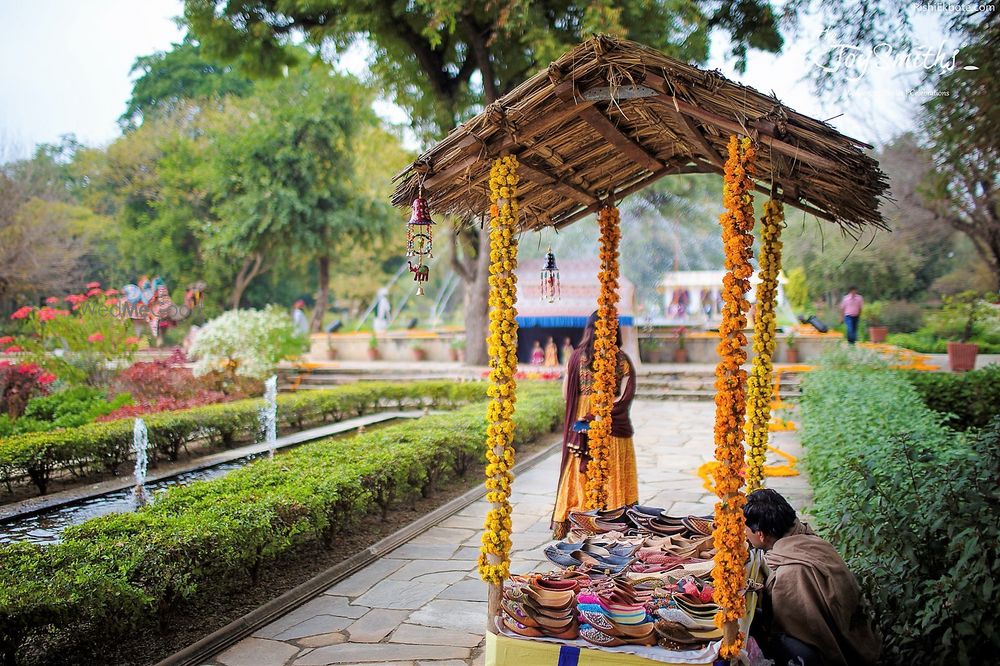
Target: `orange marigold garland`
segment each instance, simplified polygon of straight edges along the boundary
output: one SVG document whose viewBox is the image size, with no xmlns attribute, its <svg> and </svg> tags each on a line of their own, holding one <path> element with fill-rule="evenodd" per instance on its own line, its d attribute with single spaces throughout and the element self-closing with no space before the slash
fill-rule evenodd
<svg viewBox="0 0 1000 666">
<path fill-rule="evenodd" d="M 715 488 L 720 501 L 716 503 L 714 541 L 717 552 L 713 571 L 714 599 L 720 608 L 714 623 L 723 629 L 724 636 L 720 653 L 723 658 L 737 658 L 744 644 L 744 637 L 739 630 L 738 622 L 745 614 L 745 596 L 747 551 L 743 507 L 746 498 L 741 492 L 744 470 L 743 428 L 746 406 L 747 373 L 741 367 L 747 358 L 744 330 L 749 304 L 745 297 L 752 272 L 751 265 L 754 217 L 751 192 L 755 150 L 750 139 L 731 136 L 725 168 L 723 197 L 726 210 L 720 217 L 727 272 L 723 280 L 723 308 L 718 349 L 720 360 L 716 370 L 716 420 L 714 429 L 715 457 L 719 464 L 715 472 Z"/>
<path fill-rule="evenodd" d="M 499 585 L 509 576 L 512 525 L 509 498 L 513 476 L 510 470 L 514 464 L 513 438 L 517 363 L 516 280 L 514 272 L 517 265 L 517 229 L 518 207 L 516 200 L 518 181 L 516 157 L 508 156 L 494 161 L 490 175 L 491 202 L 489 287 L 489 334 L 487 339 L 491 366 L 488 391 L 490 399 L 487 415 L 486 481 L 487 501 L 492 504 L 486 518 L 478 563 L 479 572 L 484 581 Z"/>
<path fill-rule="evenodd" d="M 771 198 L 764 206 L 761 247 L 759 254 L 759 282 L 756 289 L 756 311 L 753 325 L 754 335 L 753 345 L 755 354 L 748 382 L 747 417 L 746 430 L 748 449 L 746 479 L 748 493 L 763 487 L 765 457 L 768 445 L 771 414 L 773 355 L 775 348 L 777 280 L 781 264 L 781 245 L 780 237 L 783 221 L 783 209 L 780 203 Z"/>
<path fill-rule="evenodd" d="M 601 209 L 599 214 L 600 240 L 600 269 L 599 278 L 598 317 L 595 327 L 593 368 L 594 372 L 594 392 L 591 405 L 591 411 L 595 418 L 588 433 L 588 446 L 590 458 L 587 468 L 586 481 L 587 505 L 589 509 L 606 509 L 609 472 L 609 451 L 611 435 L 611 416 L 616 386 L 615 380 L 618 354 L 617 339 L 618 315 L 617 311 L 619 266 L 618 261 L 618 250 L 620 238 L 620 216 L 617 208 L 608 206 Z"/>
</svg>

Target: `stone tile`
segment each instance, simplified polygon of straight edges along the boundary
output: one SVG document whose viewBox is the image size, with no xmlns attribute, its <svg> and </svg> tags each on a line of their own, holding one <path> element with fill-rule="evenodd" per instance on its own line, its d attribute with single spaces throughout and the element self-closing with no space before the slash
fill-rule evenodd
<svg viewBox="0 0 1000 666">
<path fill-rule="evenodd" d="M 351 597 L 355 597 L 363 594 L 376 584 L 387 576 L 406 564 L 405 560 L 383 557 L 328 589 L 324 594 L 340 595 Z"/>
<path fill-rule="evenodd" d="M 388 610 L 375 608 L 346 628 L 351 643 L 376 643 L 380 641 L 397 628 L 408 616 L 409 612 L 405 610 Z"/>
<path fill-rule="evenodd" d="M 283 666 L 288 660 L 299 652 L 298 647 L 281 642 L 250 637 L 242 640 L 216 657 L 218 662 L 227 666 Z"/>
<path fill-rule="evenodd" d="M 326 666 L 334 664 L 366 664 L 405 661 L 439 659 L 468 659 L 471 651 L 467 648 L 436 646 L 423 646 L 387 643 L 383 644 L 347 644 L 319 648 L 308 654 L 295 660 L 292 666 Z"/>
<path fill-rule="evenodd" d="M 425 626 L 409 624 L 403 624 L 391 635 L 390 642 L 395 643 L 403 643 L 421 645 L 438 645 L 464 647 L 472 648 L 478 646 L 484 639 L 483 635 Z"/>
<path fill-rule="evenodd" d="M 474 568 L 467 561 L 457 560 L 413 560 L 388 576 L 388 579 L 401 581 L 416 580 L 427 582 L 426 575 L 442 572 L 458 572 L 463 574 L 448 583 L 453 583 L 458 581 Z"/>
<path fill-rule="evenodd" d="M 487 605 L 485 601 L 481 602 L 435 599 L 410 615 L 409 623 L 473 633 L 481 633 L 485 631 L 486 623 Z"/>
<path fill-rule="evenodd" d="M 395 609 L 415 609 L 419 608 L 431 600 L 447 586 L 445 583 L 424 583 L 417 581 L 399 581 L 387 579 L 379 582 L 367 592 L 356 600 L 358 604 L 374 608 Z"/>
<path fill-rule="evenodd" d="M 333 633 L 321 634 L 300 639 L 294 642 L 304 647 L 316 648 L 339 644 L 346 642 L 347 638 L 345 634 L 338 632 Z"/>
<path fill-rule="evenodd" d="M 474 528 L 458 528 L 450 527 L 436 526 L 410 540 L 409 544 L 426 545 L 450 545 L 459 543 L 472 536 L 477 530 Z"/>
<path fill-rule="evenodd" d="M 448 559 L 455 553 L 458 548 L 458 544 L 425 544 L 407 543 L 392 551 L 391 554 L 392 558 L 418 560 L 421 559 L 435 559 L 444 560 Z"/>
<path fill-rule="evenodd" d="M 474 546 L 464 546 L 458 549 L 451 559 L 467 561 L 475 563 L 478 559 L 480 550 L 479 549 L 478 539 Z"/>
<path fill-rule="evenodd" d="M 466 666 L 466 662 L 461 660 L 453 660 L 437 661 L 439 660 L 431 661 L 421 660 L 417 662 L 416 666 Z"/>
<path fill-rule="evenodd" d="M 475 574 L 475 577 L 462 580 L 450 586 L 440 593 L 437 598 L 442 599 L 470 601 L 483 601 L 487 599 L 488 589 L 487 584 Z"/>
<path fill-rule="evenodd" d="M 326 593 L 314 599 L 313 599 L 297 609 L 298 613 L 309 613 L 325 615 L 330 615 L 349 618 L 357 618 L 365 614 L 370 609 L 360 606 L 352 605 L 346 596 L 339 596 Z"/>
<path fill-rule="evenodd" d="M 482 530 L 483 524 L 483 517 L 456 514 L 446 519 L 438 525 L 442 527 L 471 529 L 477 531 Z"/>
<path fill-rule="evenodd" d="M 351 619 L 326 615 L 316 615 L 274 636 L 274 640 L 291 640 L 339 631 L 351 624 Z"/>
</svg>

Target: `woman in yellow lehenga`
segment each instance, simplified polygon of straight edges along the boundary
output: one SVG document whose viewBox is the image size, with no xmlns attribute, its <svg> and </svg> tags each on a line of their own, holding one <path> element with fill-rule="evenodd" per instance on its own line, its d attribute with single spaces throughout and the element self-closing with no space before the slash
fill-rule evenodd
<svg viewBox="0 0 1000 666">
<path fill-rule="evenodd" d="M 592 367 L 595 327 L 597 316 L 596 312 L 589 317 L 580 345 L 574 350 L 567 364 L 563 390 L 567 410 L 564 425 L 561 469 L 555 506 L 552 519 L 553 538 L 562 539 L 569 530 L 568 513 L 586 509 L 586 470 L 589 459 L 587 452 L 587 429 L 592 418 L 591 399 L 593 394 L 594 372 Z M 620 326 L 617 331 L 618 358 L 616 366 L 616 398 L 613 406 L 609 457 L 610 473 L 608 481 L 606 510 L 638 502 L 637 471 L 632 437 L 633 431 L 629 413 L 635 390 L 635 368 L 630 358 L 621 349 L 622 341 Z"/>
</svg>

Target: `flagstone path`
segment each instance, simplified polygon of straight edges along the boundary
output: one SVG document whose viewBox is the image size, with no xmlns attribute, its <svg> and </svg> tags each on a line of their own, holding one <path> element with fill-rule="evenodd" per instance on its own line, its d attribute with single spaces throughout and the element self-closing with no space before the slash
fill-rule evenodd
<svg viewBox="0 0 1000 666">
<path fill-rule="evenodd" d="M 211 666 L 324 666 L 338 664 L 410 666 L 474 666 L 484 663 L 482 648 L 485 626 L 487 588 L 476 572 L 479 541 L 487 503 L 481 499 L 209 660 Z M 694 470 L 713 457 L 713 402 L 639 401 L 632 408 L 642 504 L 665 507 L 673 515 L 712 512 L 715 498 L 704 487 Z M 515 480 L 511 501 L 514 507 L 512 571 L 518 573 L 551 568 L 542 551 L 550 540 L 549 522 L 559 465 L 559 453 L 553 454 Z M 768 479 L 768 485 L 785 495 L 797 510 L 809 506 L 812 493 L 804 476 L 800 476 Z M 795 457 L 801 453 L 795 432 L 774 433 L 773 443 Z"/>
</svg>

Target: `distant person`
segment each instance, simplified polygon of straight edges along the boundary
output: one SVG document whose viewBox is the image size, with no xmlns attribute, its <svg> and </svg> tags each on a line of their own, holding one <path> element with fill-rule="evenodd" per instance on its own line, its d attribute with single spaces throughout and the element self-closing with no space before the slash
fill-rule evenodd
<svg viewBox="0 0 1000 666">
<path fill-rule="evenodd" d="M 764 549 L 768 572 L 765 584 L 764 612 L 751 630 L 760 644 L 765 656 L 779 664 L 795 664 L 799 666 L 869 666 L 877 663 L 881 650 L 881 639 L 873 629 L 865 612 L 861 589 L 855 577 L 832 545 L 817 535 L 796 517 L 795 511 L 781 495 L 772 489 L 760 489 L 749 494 L 743 509 L 748 540 L 752 546 Z"/>
<path fill-rule="evenodd" d="M 848 343 L 854 345 L 857 339 L 858 324 L 861 312 L 864 304 L 862 296 L 858 293 L 857 287 L 851 286 L 841 302 L 840 306 L 846 328 L 846 335 Z"/>
<path fill-rule="evenodd" d="M 552 336 L 548 336 L 544 351 L 544 366 L 549 367 L 559 367 L 558 348 Z"/>
<path fill-rule="evenodd" d="M 304 301 L 300 299 L 295 302 L 293 306 L 293 322 L 296 332 L 302 335 L 308 335 L 310 325 L 307 317 L 304 311 L 305 303 Z"/>
<path fill-rule="evenodd" d="M 564 341 L 562 346 L 560 363 L 563 367 L 567 364 L 570 357 L 575 350 L 575 348 L 571 341 L 571 337 L 564 337 Z"/>
<path fill-rule="evenodd" d="M 530 364 L 534 366 L 542 366 L 545 361 L 545 353 L 539 340 L 535 340 L 532 350 L 530 360 Z"/>
</svg>

